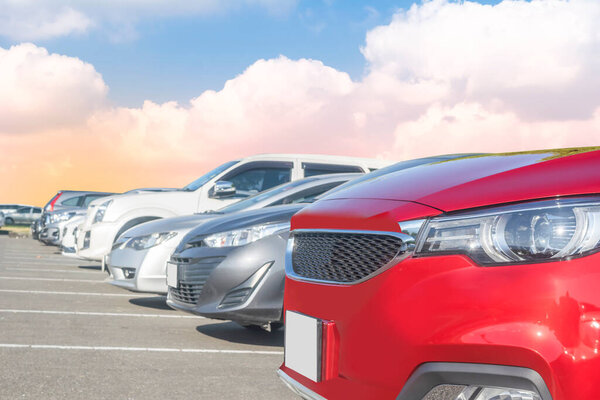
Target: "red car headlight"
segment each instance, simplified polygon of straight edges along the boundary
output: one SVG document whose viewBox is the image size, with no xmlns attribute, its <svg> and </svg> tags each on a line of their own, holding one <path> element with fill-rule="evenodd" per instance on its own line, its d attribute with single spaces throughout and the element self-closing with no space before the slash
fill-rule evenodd
<svg viewBox="0 0 600 400">
<path fill-rule="evenodd" d="M 569 259 L 589 254 L 600 249 L 600 197 L 580 197 L 563 199 L 530 202 L 475 211 L 450 214 L 430 219 L 421 231 L 416 246 L 415 256 L 432 256 L 446 254 L 465 254 L 482 266 L 531 263 Z"/>
</svg>

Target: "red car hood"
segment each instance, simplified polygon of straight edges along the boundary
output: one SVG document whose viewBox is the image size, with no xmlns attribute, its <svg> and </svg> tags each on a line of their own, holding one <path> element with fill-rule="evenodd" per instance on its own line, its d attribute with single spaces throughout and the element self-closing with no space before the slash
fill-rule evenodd
<svg viewBox="0 0 600 400">
<path fill-rule="evenodd" d="M 332 202 L 343 208 L 349 199 L 368 199 L 377 201 L 360 201 L 363 207 L 371 207 L 378 208 L 377 203 L 401 201 L 421 204 L 445 212 L 491 205 L 559 196 L 600 193 L 600 151 L 595 148 L 579 148 L 528 152 L 479 155 L 415 167 L 382 176 L 335 193 L 306 209 L 303 213 L 310 213 L 321 208 L 330 210 L 337 207 Z"/>
</svg>

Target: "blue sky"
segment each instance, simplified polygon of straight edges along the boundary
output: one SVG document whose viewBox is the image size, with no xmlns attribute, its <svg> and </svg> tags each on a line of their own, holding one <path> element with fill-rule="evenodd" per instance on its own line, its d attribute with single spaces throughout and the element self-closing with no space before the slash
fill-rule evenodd
<svg viewBox="0 0 600 400">
<path fill-rule="evenodd" d="M 300 0 L 295 7 L 284 13 L 274 14 L 258 7 L 245 6 L 239 9 L 209 15 L 177 16 L 162 18 L 156 16 L 142 19 L 134 25 L 135 33 L 132 37 L 116 40 L 110 37 L 110 27 L 91 30 L 83 34 L 62 36 L 57 38 L 32 41 L 37 45 L 45 47 L 51 52 L 77 57 L 92 64 L 103 76 L 110 89 L 109 98 L 115 105 L 138 106 L 146 99 L 162 102 L 173 100 L 184 103 L 207 89 L 220 89 L 226 80 L 234 77 L 259 58 L 267 59 L 283 55 L 293 59 L 308 58 L 320 60 L 327 65 L 348 73 L 355 80 L 362 76 L 365 66 L 360 49 L 364 42 L 366 32 L 376 26 L 389 23 L 395 10 L 409 7 L 415 1 L 401 0 L 385 0 L 369 2 L 332 0 Z M 0 45 L 5 48 L 20 41 L 1 38 Z M 495 4 L 498 0 L 485 0 L 480 3 Z"/>
</svg>

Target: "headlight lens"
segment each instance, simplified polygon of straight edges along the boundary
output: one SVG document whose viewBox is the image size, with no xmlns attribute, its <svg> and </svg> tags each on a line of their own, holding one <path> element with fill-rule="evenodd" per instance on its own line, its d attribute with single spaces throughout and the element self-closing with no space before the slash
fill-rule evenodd
<svg viewBox="0 0 600 400">
<path fill-rule="evenodd" d="M 221 247 L 240 246 L 251 243 L 270 235 L 285 231 L 290 229 L 290 222 L 283 222 L 285 223 L 268 224 L 258 225 L 242 229 L 218 233 L 205 237 L 202 241 L 203 244 L 210 247 Z M 194 247 L 195 242 L 191 242 L 189 247 Z"/>
<path fill-rule="evenodd" d="M 142 250 L 150 248 L 160 244 L 167 240 L 172 238 L 178 234 L 175 232 L 162 232 L 160 233 L 154 233 L 147 235 L 142 236 L 134 237 L 127 241 L 125 245 L 126 248 L 130 248 L 136 250 Z"/>
<path fill-rule="evenodd" d="M 112 203 L 112 199 L 103 203 L 99 206 L 98 207 L 94 216 L 93 223 L 95 223 L 102 222 L 107 208 Z"/>
<path fill-rule="evenodd" d="M 417 244 L 415 256 L 428 256 L 446 254 L 465 254 L 481 265 L 493 265 L 540 262 L 576 257 L 598 250 L 600 246 L 600 198 L 578 198 L 544 201 L 527 203 L 441 217 L 431 219 L 422 231 Z"/>
<path fill-rule="evenodd" d="M 76 212 L 63 212 L 59 213 L 54 213 L 50 215 L 50 223 L 55 223 L 69 220 L 69 219 L 74 217 L 76 214 Z"/>
</svg>

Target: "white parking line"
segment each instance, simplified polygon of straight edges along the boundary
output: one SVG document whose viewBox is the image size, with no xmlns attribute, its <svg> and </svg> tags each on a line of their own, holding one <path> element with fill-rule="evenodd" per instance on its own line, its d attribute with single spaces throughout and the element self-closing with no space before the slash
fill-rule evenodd
<svg viewBox="0 0 600 400">
<path fill-rule="evenodd" d="M 0 344 L 0 348 L 14 348 L 37 349 L 76 350 L 110 351 L 152 352 L 169 352 L 192 353 L 209 353 L 232 354 L 252 354 L 275 355 L 284 355 L 282 351 L 241 350 L 225 349 L 196 349 L 174 348 L 155 348 L 133 347 L 120 347 L 98 346 L 78 346 L 56 345 L 15 344 Z"/>
<path fill-rule="evenodd" d="M 72 295 L 95 296 L 122 297 L 147 297 L 152 295 L 146 294 L 136 294 L 104 293 L 82 292 L 56 291 L 27 290 L 0 289 L 0 292 L 9 293 L 37 294 L 65 295 Z"/>
<path fill-rule="evenodd" d="M 23 277 L 14 277 L 0 276 L 0 280 L 14 280 L 37 281 L 44 281 L 67 282 L 74 282 L 97 283 L 103 283 L 105 280 L 94 280 L 76 279 L 72 279 L 50 278 L 45 278 Z"/>
<path fill-rule="evenodd" d="M 132 313 L 114 313 L 92 312 L 66 311 L 38 310 L 29 310 L 7 309 L 0 309 L 0 313 L 10 313 L 17 314 L 21 313 L 36 314 L 70 315 L 99 316 L 108 316 L 131 317 L 165 318 L 201 319 L 205 317 L 188 315 L 176 315 L 154 314 Z"/>
<path fill-rule="evenodd" d="M 8 267 L 4 270 L 11 271 L 20 271 L 43 272 L 54 272 L 77 273 L 95 273 L 93 274 L 103 273 L 99 270 L 95 270 L 81 271 L 77 270 L 55 269 L 33 268 L 14 268 Z"/>
</svg>

